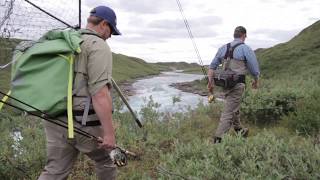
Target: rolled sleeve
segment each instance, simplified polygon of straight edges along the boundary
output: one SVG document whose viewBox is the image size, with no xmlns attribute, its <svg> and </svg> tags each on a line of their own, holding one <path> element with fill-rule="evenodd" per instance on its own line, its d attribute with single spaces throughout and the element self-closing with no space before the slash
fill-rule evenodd
<svg viewBox="0 0 320 180">
<path fill-rule="evenodd" d="M 258 61 L 254 52 L 250 47 L 246 46 L 245 46 L 246 48 L 245 53 L 245 57 L 247 61 L 247 66 L 250 73 L 255 79 L 259 79 L 258 78 L 260 74 L 259 65 Z"/>
<path fill-rule="evenodd" d="M 216 54 L 209 67 L 211 69 L 216 70 L 217 68 L 221 63 L 221 61 L 223 57 L 223 51 L 226 51 L 224 47 L 223 47 L 219 48 L 219 49 Z"/>
<path fill-rule="evenodd" d="M 88 89 L 91 96 L 96 94 L 100 89 L 106 85 L 111 83 L 112 73 L 112 54 L 110 49 L 108 45 L 102 39 L 101 41 L 97 41 L 92 44 L 91 50 L 88 56 L 88 70 L 87 68 L 88 74 Z"/>
</svg>

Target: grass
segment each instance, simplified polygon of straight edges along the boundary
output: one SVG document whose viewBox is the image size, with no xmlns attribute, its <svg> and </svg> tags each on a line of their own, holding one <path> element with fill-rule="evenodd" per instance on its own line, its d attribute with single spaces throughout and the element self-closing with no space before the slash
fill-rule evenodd
<svg viewBox="0 0 320 180">
<path fill-rule="evenodd" d="M 7 92 L 8 91 L 10 86 L 9 87 L 10 81 L 10 74 L 9 70 L 0 70 L 0 90 L 3 91 Z"/>
<path fill-rule="evenodd" d="M 318 169 L 320 161 L 320 144 L 314 144 L 312 138 L 297 136 L 294 131 L 280 125 L 271 125 L 262 128 L 248 124 L 251 131 L 250 136 L 246 139 L 242 139 L 232 131 L 224 136 L 222 144 L 215 145 L 211 143 L 213 134 L 217 126 L 222 104 L 216 103 L 206 107 L 200 103 L 197 109 L 184 113 L 167 114 L 157 112 L 157 106 L 150 101 L 141 112 L 141 118 L 144 123 L 144 129 L 138 128 L 129 113 L 120 113 L 117 108 L 113 117 L 116 127 L 118 145 L 138 154 L 137 158 L 129 157 L 129 165 L 118 170 L 118 179 L 179 179 L 179 176 L 190 179 L 232 179 L 236 177 L 240 179 L 318 179 L 320 175 Z M 19 179 L 29 177 L 33 179 L 38 176 L 45 161 L 45 141 L 43 128 L 39 120 L 14 117 L 1 113 L 2 120 L 0 124 L 1 146 L 0 175 L 1 179 Z M 81 154 L 69 179 L 96 179 L 93 163 Z M 15 130 L 21 130 L 24 138 L 21 142 L 20 148 L 25 150 L 22 154 L 16 155 L 12 148 L 13 142 L 9 132 Z M 5 161 L 4 157 L 10 157 L 11 163 Z M 158 117 L 165 117 L 161 122 Z M 24 170 L 17 172 L 17 168 Z"/>
<path fill-rule="evenodd" d="M 183 73 L 196 74 L 203 74 L 203 72 L 201 66 L 197 67 L 195 67 L 187 68 L 183 70 Z M 207 70 L 208 70 L 205 66 L 204 68 L 205 72 L 207 75 Z"/>
<path fill-rule="evenodd" d="M 129 57 L 121 54 L 113 54 L 113 77 L 115 80 L 120 82 L 135 79 L 140 77 L 144 77 L 150 75 L 156 75 L 160 73 L 160 71 L 152 66 L 141 59 L 133 57 Z"/>
<path fill-rule="evenodd" d="M 179 70 L 183 70 L 192 68 L 196 68 L 195 69 L 200 67 L 199 65 L 195 63 L 179 62 L 160 62 L 156 63 L 151 63 L 151 65 L 157 69 L 158 69 L 162 71 L 168 71 Z"/>
<path fill-rule="evenodd" d="M 289 77 L 293 80 L 297 77 L 303 77 L 307 78 L 311 76 L 319 77 L 320 75 L 318 68 L 320 64 L 320 42 L 319 38 L 314 38 L 320 36 L 320 21 L 318 21 L 312 25 L 301 32 L 291 40 L 285 43 L 277 45 L 269 49 L 261 50 L 257 53 L 257 56 L 260 61 L 261 65 L 261 70 L 265 78 L 274 78 L 281 79 Z"/>
</svg>

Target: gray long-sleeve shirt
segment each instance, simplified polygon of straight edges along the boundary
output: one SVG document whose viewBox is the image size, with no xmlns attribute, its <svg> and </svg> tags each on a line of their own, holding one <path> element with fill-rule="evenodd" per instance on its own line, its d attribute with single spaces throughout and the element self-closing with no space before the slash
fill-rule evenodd
<svg viewBox="0 0 320 180">
<path fill-rule="evenodd" d="M 248 69 L 250 73 L 254 78 L 258 78 L 260 73 L 259 66 L 256 56 L 254 52 L 248 45 L 244 44 L 237 46 L 233 53 L 233 58 L 236 60 L 242 60 L 246 61 L 246 64 Z M 225 46 L 220 47 L 217 53 L 211 63 L 209 67 L 211 69 L 216 70 L 219 65 L 221 64 L 227 50 L 227 45 L 223 45 Z M 234 46 L 234 45 L 242 42 L 239 38 L 235 38 L 234 41 L 231 42 L 231 47 Z"/>
</svg>

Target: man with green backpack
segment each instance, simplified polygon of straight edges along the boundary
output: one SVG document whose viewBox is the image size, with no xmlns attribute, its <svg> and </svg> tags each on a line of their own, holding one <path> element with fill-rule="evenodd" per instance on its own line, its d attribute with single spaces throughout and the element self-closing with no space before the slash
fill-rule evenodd
<svg viewBox="0 0 320 180">
<path fill-rule="evenodd" d="M 108 153 L 116 146 L 115 134 L 112 122 L 112 99 L 110 94 L 112 69 L 112 53 L 105 40 L 111 37 L 111 35 L 121 35 L 116 26 L 116 15 L 113 10 L 105 6 L 98 6 L 91 11 L 87 21 L 87 25 L 85 30 L 80 30 L 80 48 L 75 57 L 74 63 L 72 97 L 72 112 L 67 111 L 61 111 L 56 113 L 56 117 L 67 122 L 71 113 L 76 127 L 93 135 L 100 138 L 100 143 L 79 135 L 73 135 L 72 131 L 67 132 L 65 128 L 46 122 L 44 124 L 47 140 L 47 163 L 38 180 L 49 180 L 66 179 L 71 171 L 80 151 L 85 154 L 96 163 L 96 173 L 99 179 L 116 179 L 116 167 L 111 160 Z M 62 36 L 67 39 L 73 36 Z M 70 44 L 76 44 L 72 40 Z"/>
</svg>

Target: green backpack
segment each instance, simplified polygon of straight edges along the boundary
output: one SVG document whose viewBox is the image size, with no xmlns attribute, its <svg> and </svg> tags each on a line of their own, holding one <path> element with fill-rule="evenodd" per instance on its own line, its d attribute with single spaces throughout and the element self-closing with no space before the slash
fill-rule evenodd
<svg viewBox="0 0 320 180">
<path fill-rule="evenodd" d="M 74 70 L 73 71 L 74 58 L 76 54 L 81 52 L 80 45 L 82 41 L 81 36 L 81 32 L 69 29 L 70 30 L 53 30 L 48 32 L 38 41 L 32 44 L 32 46 L 27 48 L 22 46 L 23 44 L 18 45 L 14 53 L 11 78 L 11 96 L 48 114 L 53 117 L 67 110 L 68 114 L 68 138 L 74 138 L 72 103 L 73 78 Z M 28 106 L 22 104 L 14 100 L 12 104 L 31 112 L 36 110 Z"/>
</svg>

